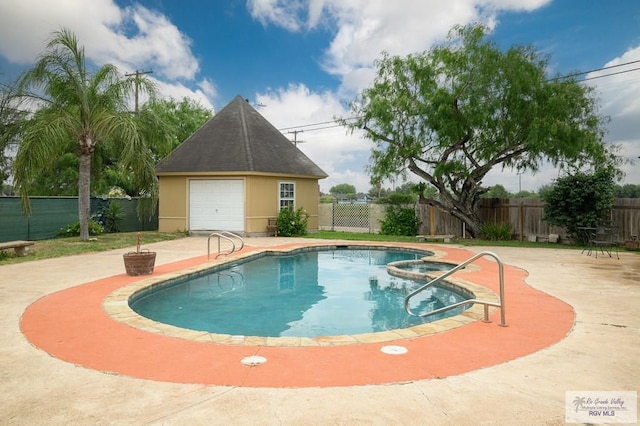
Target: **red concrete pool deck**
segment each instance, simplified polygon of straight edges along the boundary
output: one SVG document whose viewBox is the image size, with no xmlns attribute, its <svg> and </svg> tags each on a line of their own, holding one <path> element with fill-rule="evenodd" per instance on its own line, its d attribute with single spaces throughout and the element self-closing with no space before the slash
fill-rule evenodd
<svg viewBox="0 0 640 426">
<path fill-rule="evenodd" d="M 231 345 L 226 348 L 235 356 L 224 358 L 247 376 L 239 387 L 196 383 L 178 383 L 181 378 L 142 379 L 109 369 L 99 370 L 55 357 L 31 343 L 20 330 L 22 318 L 40 302 L 73 289 L 91 292 L 83 286 L 116 276 L 126 280 L 121 256 L 132 248 L 76 256 L 0 266 L 0 423 L 10 425 L 202 425 L 432 425 L 565 425 L 567 391 L 604 390 L 640 391 L 640 254 L 621 251 L 620 259 L 580 254 L 579 250 L 501 247 L 467 247 L 431 244 L 428 246 L 461 249 L 460 253 L 490 250 L 522 274 L 517 277 L 525 282 L 512 296 L 507 292 L 507 328 L 498 327 L 495 315 L 491 324 L 475 323 L 438 335 L 402 340 L 410 347 L 407 355 L 384 355 L 378 351 L 383 344 L 364 344 L 368 365 L 348 351 L 339 359 L 299 365 L 314 374 L 342 362 L 351 362 L 359 376 L 369 369 L 373 375 L 381 364 L 400 371 L 408 363 L 417 378 L 396 382 L 397 375 L 380 385 L 271 387 L 265 382 L 275 383 L 268 375 L 285 376 L 279 383 L 292 382 L 293 371 L 274 367 L 288 365 L 289 358 L 277 359 L 277 348 Z M 161 360 L 155 347 L 139 348 L 135 354 L 121 342 L 103 338 L 126 324 L 95 314 L 103 309 L 90 309 L 108 328 L 96 331 L 96 336 L 77 335 L 47 344 L 64 347 L 75 344 L 78 353 L 89 348 L 102 364 L 118 349 L 126 351 L 115 360 L 123 360 L 143 371 L 184 371 L 180 364 L 198 360 L 195 354 L 179 353 L 165 365 L 145 366 Z M 574 323 L 566 335 L 556 329 L 555 323 L 546 321 L 544 327 L 534 328 L 529 323 L 547 308 L 537 303 L 509 304 L 531 290 L 540 291 L 572 307 Z M 176 262 L 202 257 L 206 252 L 206 237 L 192 237 L 146 245 L 156 253 L 158 273 Z M 508 346 L 528 345 L 546 332 L 562 335 L 551 345 L 527 354 L 500 354 L 503 341 L 486 343 L 491 335 L 503 335 Z M 451 343 L 450 359 L 429 358 L 446 335 L 466 332 L 477 327 L 477 334 Z M 309 243 L 309 239 L 247 238 L 246 245 L 255 250 L 288 244 Z M 241 368 L 238 356 L 257 354 L 268 352 L 266 365 Z M 467 364 L 461 373 L 457 363 L 476 363 L 489 352 L 506 360 L 479 369 Z M 49 327 L 83 330 L 83 318 L 65 327 L 55 325 L 58 318 L 49 311 Z M 149 338 L 151 334 L 136 330 L 128 339 Z M 291 358 L 305 347 L 278 355 Z M 531 312 L 517 319 L 519 309 Z M 530 330 L 520 336 L 513 330 Z M 98 291 L 109 295 L 106 286 Z"/>
<path fill-rule="evenodd" d="M 114 290 L 148 277 L 131 277 L 121 274 L 86 283 L 46 296 L 28 307 L 22 318 L 21 330 L 32 344 L 59 359 L 88 368 L 149 380 L 214 385 L 262 387 L 313 387 L 368 385 L 447 377 L 498 364 L 544 349 L 565 337 L 573 325 L 575 316 L 572 307 L 558 299 L 525 284 L 526 271 L 506 264 L 504 270 L 507 327 L 500 327 L 499 309 L 493 311 L 491 324 L 476 320 L 468 324 L 457 322 L 455 317 L 434 322 L 433 331 L 420 336 L 366 344 L 366 338 L 352 344 L 332 344 L 329 338 L 326 345 L 297 347 L 243 344 L 221 344 L 167 336 L 138 329 L 114 320 L 103 310 L 103 301 Z M 490 256 L 474 261 L 475 270 L 460 272 L 454 275 L 498 293 L 498 265 Z M 153 277 L 208 263 L 206 255 L 157 266 Z M 470 251 L 446 246 L 441 260 L 459 263 L 474 255 Z M 253 354 L 266 358 L 266 363 L 254 366 L 241 364 L 242 359 Z M 407 348 L 407 353 L 400 355 L 382 353 L 381 348 L 390 345 Z M 299 243 L 272 247 L 276 250 L 298 247 Z M 426 245 L 404 245 L 406 247 L 430 248 Z"/>
</svg>

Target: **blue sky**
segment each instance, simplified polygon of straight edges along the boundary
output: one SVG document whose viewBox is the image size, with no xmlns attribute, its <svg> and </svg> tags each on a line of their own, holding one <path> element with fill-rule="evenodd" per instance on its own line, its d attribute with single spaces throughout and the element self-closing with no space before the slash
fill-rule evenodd
<svg viewBox="0 0 640 426">
<path fill-rule="evenodd" d="M 331 176 L 320 183 L 323 191 L 338 183 L 351 183 L 364 192 L 370 188 L 365 169 L 371 147 L 369 142 L 330 125 L 308 126 L 332 120 L 336 116 L 348 116 L 347 104 L 370 83 L 375 73 L 373 63 L 383 50 L 399 55 L 426 50 L 443 39 L 453 25 L 481 22 L 492 28 L 492 38 L 501 46 L 529 43 L 550 57 L 550 72 L 563 74 L 640 60 L 640 3 L 636 0 L 429 0 L 234 0 L 220 1 L 198 0 L 67 0 L 59 3 L 46 0 L 0 0 L 0 82 L 11 81 L 32 63 L 42 50 L 51 31 L 64 26 L 74 31 L 86 49 L 87 58 L 96 64 L 113 63 L 123 72 L 154 70 L 149 76 L 157 81 L 163 96 L 190 97 L 217 111 L 238 94 L 250 100 L 266 118 L 293 140 L 292 130 L 305 130 L 297 135 L 300 149 Z M 640 70 L 589 81 L 599 92 L 603 114 L 611 116 L 606 141 L 621 145 L 624 158 L 640 157 Z M 518 176 L 510 171 L 494 170 L 483 182 L 487 185 L 502 183 L 509 191 L 533 190 L 557 177 L 559 172 L 547 166 L 539 174 Z M 626 166 L 626 182 L 640 184 L 640 164 Z"/>
</svg>

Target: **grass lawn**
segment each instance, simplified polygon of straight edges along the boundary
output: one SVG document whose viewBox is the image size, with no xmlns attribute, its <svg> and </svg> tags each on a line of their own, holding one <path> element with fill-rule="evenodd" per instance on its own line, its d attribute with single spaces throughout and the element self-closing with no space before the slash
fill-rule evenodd
<svg viewBox="0 0 640 426">
<path fill-rule="evenodd" d="M 77 237 L 57 238 L 46 240 L 40 240 L 36 241 L 35 245 L 29 247 L 28 251 L 26 256 L 16 257 L 13 249 L 0 251 L 0 265 L 26 262 L 36 260 L 94 252 L 104 251 L 128 247 L 135 247 L 137 243 L 136 236 L 138 232 L 132 232 L 128 233 L 120 233 L 104 234 L 94 237 L 89 241 L 83 242 Z M 183 238 L 185 235 L 181 233 L 163 233 L 152 231 L 144 231 L 140 233 L 143 245 L 155 242 Z"/>
<path fill-rule="evenodd" d="M 27 255 L 22 257 L 15 257 L 13 249 L 0 251 L 0 266 L 8 264 L 26 262 L 35 260 L 117 249 L 136 246 L 136 232 L 130 233 L 117 233 L 100 235 L 91 241 L 81 242 L 78 237 L 60 238 L 36 241 L 35 245 L 30 247 Z M 416 237 L 393 236 L 377 234 L 327 231 L 319 231 L 318 233 L 305 235 L 304 238 L 315 239 L 332 239 L 362 241 L 397 242 L 419 242 Z M 583 246 L 523 241 L 493 241 L 473 239 L 455 239 L 450 243 L 465 246 L 497 246 L 547 248 L 582 250 Z M 185 233 L 162 233 L 154 231 L 143 231 L 140 236 L 144 245 L 155 242 L 183 238 Z M 430 244 L 427 240 L 424 244 Z"/>
</svg>

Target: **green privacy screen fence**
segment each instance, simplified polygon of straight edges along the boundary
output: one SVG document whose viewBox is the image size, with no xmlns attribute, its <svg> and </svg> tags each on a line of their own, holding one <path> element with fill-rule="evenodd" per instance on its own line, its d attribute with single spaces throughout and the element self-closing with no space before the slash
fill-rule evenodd
<svg viewBox="0 0 640 426">
<path fill-rule="evenodd" d="M 41 240 L 55 237 L 58 231 L 78 221 L 78 202 L 77 197 L 31 197 L 31 215 L 28 219 L 22 210 L 20 197 L 0 197 L 0 242 L 19 240 Z M 90 201 L 91 216 L 100 213 L 112 200 L 121 205 L 124 217 L 119 226 L 121 232 L 131 232 L 158 229 L 158 217 L 157 210 L 151 218 L 145 217 L 141 220 L 138 219 L 136 211 L 139 200 L 135 199 L 113 198 L 105 199 L 93 197 Z"/>
</svg>

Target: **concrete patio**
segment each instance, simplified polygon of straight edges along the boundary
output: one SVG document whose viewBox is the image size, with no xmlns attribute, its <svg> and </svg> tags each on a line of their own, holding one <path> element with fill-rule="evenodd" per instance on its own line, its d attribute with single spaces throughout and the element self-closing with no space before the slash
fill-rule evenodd
<svg viewBox="0 0 640 426">
<path fill-rule="evenodd" d="M 510 425 L 514 424 L 551 425 L 565 424 L 565 391 L 609 390 L 640 391 L 640 313 L 640 255 L 628 252 L 621 252 L 619 258 L 585 256 L 579 250 L 482 247 L 466 248 L 473 252 L 489 249 L 499 255 L 504 262 L 528 271 L 527 283 L 570 304 L 576 312 L 576 323 L 568 336 L 553 346 L 512 361 L 456 376 L 383 385 L 319 388 L 255 388 L 164 383 L 109 374 L 76 366 L 53 357 L 29 343 L 19 329 L 21 315 L 31 303 L 49 294 L 90 281 L 123 273 L 122 256 L 129 249 L 0 266 L 0 314 L 2 347 L 0 357 L 0 423 L 14 425 L 125 424 L 180 425 L 184 424 L 267 425 L 425 425 Z M 179 240 L 147 245 L 158 254 L 157 265 L 206 254 L 206 237 L 191 237 Z M 283 244 L 294 239 L 277 238 L 249 238 L 246 245 L 263 247 Z"/>
</svg>

